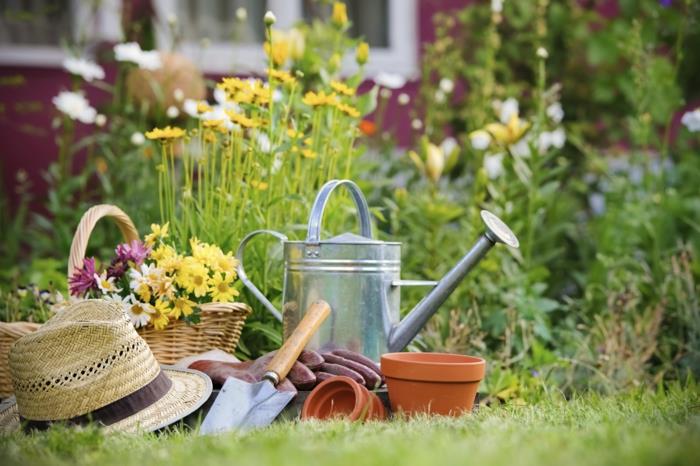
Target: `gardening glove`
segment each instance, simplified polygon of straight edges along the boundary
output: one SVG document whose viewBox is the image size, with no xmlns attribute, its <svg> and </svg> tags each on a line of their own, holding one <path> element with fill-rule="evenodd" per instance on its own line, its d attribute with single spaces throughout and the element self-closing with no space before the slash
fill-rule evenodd
<svg viewBox="0 0 700 466">
<path fill-rule="evenodd" d="M 189 368 L 201 371 L 210 377 L 215 389 L 220 388 L 225 382 L 227 378 L 232 377 L 251 383 L 259 382 L 262 378 L 271 355 L 264 355 L 268 358 L 261 362 L 261 359 L 241 362 L 226 362 L 210 360 L 198 360 L 189 365 Z M 289 379 L 287 377 L 276 386 L 278 390 L 296 393 L 297 391 L 295 387 Z"/>
<path fill-rule="evenodd" d="M 375 362 L 361 354 L 353 351 L 342 349 L 337 349 L 320 354 L 325 361 L 316 369 L 316 375 L 318 382 L 325 380 L 333 376 L 340 375 L 348 377 L 372 390 L 379 388 L 384 384 L 384 378 L 379 367 Z"/>
</svg>

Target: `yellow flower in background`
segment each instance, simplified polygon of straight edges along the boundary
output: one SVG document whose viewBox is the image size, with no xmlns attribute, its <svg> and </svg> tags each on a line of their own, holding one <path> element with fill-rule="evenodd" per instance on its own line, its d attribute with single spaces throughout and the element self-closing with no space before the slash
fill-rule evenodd
<svg viewBox="0 0 700 466">
<path fill-rule="evenodd" d="M 272 30 L 271 37 L 271 45 L 269 40 L 264 43 L 264 50 L 266 54 L 276 66 L 281 66 L 287 61 L 290 55 L 290 44 L 281 31 L 276 30 Z"/>
<path fill-rule="evenodd" d="M 196 305 L 196 303 L 190 300 L 186 297 L 176 297 L 172 302 L 172 307 L 170 311 L 170 316 L 175 319 L 179 319 L 181 315 L 188 316 L 192 314 Z"/>
<path fill-rule="evenodd" d="M 296 80 L 289 72 L 272 69 L 268 73 L 272 79 L 273 78 L 281 82 L 286 85 L 292 85 L 296 83 Z"/>
<path fill-rule="evenodd" d="M 212 270 L 225 273 L 232 273 L 235 279 L 237 276 L 237 272 L 236 272 L 239 262 L 237 258 L 230 251 L 225 254 L 222 252 L 218 255 L 214 259 L 211 264 Z"/>
<path fill-rule="evenodd" d="M 317 156 L 316 152 L 313 151 L 313 150 L 306 148 L 301 151 L 302 155 L 306 158 L 315 159 Z"/>
<path fill-rule="evenodd" d="M 523 137 L 530 127 L 530 123 L 520 119 L 517 114 L 512 114 L 507 125 L 500 123 L 492 123 L 485 126 L 485 131 L 489 133 L 497 143 L 504 145 L 510 145 L 515 143 Z"/>
<path fill-rule="evenodd" d="M 356 62 L 361 66 L 366 64 L 368 60 L 369 56 L 369 52 L 370 50 L 368 42 L 362 42 L 357 46 L 356 53 Z"/>
<path fill-rule="evenodd" d="M 200 114 L 208 112 L 212 110 L 211 106 L 206 103 L 207 102 L 201 102 L 201 101 L 197 103 L 197 107 L 196 108 L 198 113 Z"/>
<path fill-rule="evenodd" d="M 151 233 L 145 236 L 144 240 L 147 245 L 150 246 L 154 245 L 157 240 L 160 240 L 168 237 L 169 222 L 167 222 L 163 225 L 151 224 Z"/>
<path fill-rule="evenodd" d="M 291 138 L 296 140 L 297 139 L 303 136 L 303 133 L 292 128 L 289 128 L 287 131 L 287 135 Z"/>
<path fill-rule="evenodd" d="M 335 25 L 342 28 L 348 23 L 347 10 L 345 3 L 341 2 L 334 2 L 333 7 L 331 18 L 331 22 Z"/>
<path fill-rule="evenodd" d="M 317 93 L 310 91 L 305 94 L 303 99 L 303 103 L 310 106 L 314 106 L 329 105 L 335 106 L 338 102 L 337 96 L 334 92 L 328 95 L 323 91 Z"/>
<path fill-rule="evenodd" d="M 264 191 L 268 189 L 269 185 L 268 183 L 263 181 L 251 180 L 250 183 L 251 187 L 258 190 L 263 191 Z"/>
<path fill-rule="evenodd" d="M 152 294 L 151 288 L 149 284 L 144 281 L 138 284 L 134 289 L 134 291 L 141 301 L 148 302 L 151 300 Z"/>
<path fill-rule="evenodd" d="M 183 137 L 185 135 L 185 131 L 181 128 L 177 127 L 166 126 L 165 128 L 155 128 L 152 130 L 145 133 L 147 138 L 153 140 L 157 139 L 160 140 L 175 139 Z"/>
<path fill-rule="evenodd" d="M 228 273 L 224 274 L 217 272 L 209 279 L 210 293 L 214 301 L 223 302 L 228 302 L 240 294 L 233 286 L 233 282 L 235 278 L 233 274 Z"/>
<path fill-rule="evenodd" d="M 157 300 L 154 307 L 156 309 L 150 317 L 150 320 L 156 330 L 161 330 L 165 328 L 169 322 L 169 318 L 168 316 L 171 312 L 168 301 Z"/>
<path fill-rule="evenodd" d="M 344 104 L 339 102 L 336 106 L 339 110 L 353 118 L 357 118 L 360 116 L 360 112 L 355 108 L 349 105 Z"/>
<path fill-rule="evenodd" d="M 229 117 L 231 121 L 245 128 L 255 128 L 261 125 L 261 121 L 249 118 L 242 114 L 235 112 L 231 110 L 227 110 L 226 113 Z"/>
<path fill-rule="evenodd" d="M 356 90 L 348 86 L 342 82 L 333 80 L 330 84 L 331 88 L 339 93 L 347 96 L 351 96 L 355 95 Z"/>
<path fill-rule="evenodd" d="M 214 130 L 218 131 L 222 133 L 226 133 L 227 131 L 224 122 L 224 120 L 205 120 L 202 125 L 206 128 L 210 128 Z"/>
<path fill-rule="evenodd" d="M 427 154 L 425 168 L 426 173 L 431 180 L 436 183 L 440 178 L 445 166 L 445 155 L 442 149 L 434 144 L 430 143 L 427 147 Z"/>
</svg>

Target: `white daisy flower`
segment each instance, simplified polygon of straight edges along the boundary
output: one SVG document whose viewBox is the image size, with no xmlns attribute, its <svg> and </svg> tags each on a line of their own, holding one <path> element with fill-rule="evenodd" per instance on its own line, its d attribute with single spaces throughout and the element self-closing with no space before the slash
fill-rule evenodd
<svg viewBox="0 0 700 466">
<path fill-rule="evenodd" d="M 150 320 L 151 315 L 155 313 L 155 310 L 152 305 L 139 301 L 133 294 L 128 296 L 129 302 L 127 309 L 126 307 L 126 312 L 135 328 L 146 326 Z"/>
<path fill-rule="evenodd" d="M 143 133 L 139 132 L 135 132 L 130 136 L 130 141 L 133 145 L 138 146 L 142 145 L 145 141 L 145 137 Z"/>
<path fill-rule="evenodd" d="M 105 71 L 100 65 L 85 58 L 72 57 L 68 57 L 63 60 L 62 66 L 71 74 L 81 76 L 86 81 L 91 82 L 95 79 L 101 80 L 105 78 Z"/>
<path fill-rule="evenodd" d="M 696 108 L 695 110 L 686 112 L 682 115 L 681 122 L 690 132 L 696 132 L 700 131 L 700 108 Z"/>
<path fill-rule="evenodd" d="M 503 165 L 503 161 L 504 153 L 498 153 L 496 154 L 489 154 L 484 157 L 484 168 L 486 172 L 489 179 L 494 179 L 499 177 L 503 174 L 504 170 Z"/>
<path fill-rule="evenodd" d="M 555 123 L 559 123 L 563 120 L 564 114 L 563 108 L 559 102 L 554 102 L 547 107 L 546 112 L 547 116 Z"/>
<path fill-rule="evenodd" d="M 121 291 L 121 289 L 116 287 L 115 282 L 115 277 L 107 277 L 106 271 L 101 274 L 95 274 L 94 277 L 97 284 L 102 293 L 106 294 L 113 293 L 117 293 Z"/>
<path fill-rule="evenodd" d="M 138 43 L 132 42 L 114 45 L 115 60 L 134 63 L 143 69 L 150 70 L 154 70 L 159 69 L 162 65 L 161 57 L 158 51 L 143 51 Z"/>
<path fill-rule="evenodd" d="M 91 106 L 83 94 L 79 92 L 62 91 L 51 100 L 57 109 L 72 119 L 77 120 L 83 123 L 90 124 L 94 123 L 97 115 L 96 109 Z"/>
</svg>

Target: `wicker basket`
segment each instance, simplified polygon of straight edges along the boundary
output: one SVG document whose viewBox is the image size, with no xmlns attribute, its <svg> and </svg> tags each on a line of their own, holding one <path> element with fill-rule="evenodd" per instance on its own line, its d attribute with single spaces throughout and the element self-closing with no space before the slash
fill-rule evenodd
<svg viewBox="0 0 700 466">
<path fill-rule="evenodd" d="M 172 364 L 184 357 L 217 348 L 230 352 L 235 351 L 245 320 L 251 311 L 250 307 L 242 303 L 230 303 L 214 302 L 200 305 L 201 314 L 199 324 L 189 324 L 180 320 L 170 324 L 164 330 L 156 330 L 152 328 L 138 329 L 139 333 L 149 345 L 160 364 Z M 140 237 L 131 219 L 119 207 L 104 204 L 93 206 L 82 217 L 74 235 L 70 251 L 68 269 L 68 277 L 82 267 L 89 238 L 94 227 L 101 218 L 108 217 L 115 221 L 127 243 Z"/>
<path fill-rule="evenodd" d="M 21 337 L 36 330 L 40 324 L 29 322 L 11 322 L 13 323 L 0 322 L 0 398 L 6 398 L 13 394 L 13 388 L 9 370 L 9 352 L 10 348 L 15 341 Z"/>
</svg>

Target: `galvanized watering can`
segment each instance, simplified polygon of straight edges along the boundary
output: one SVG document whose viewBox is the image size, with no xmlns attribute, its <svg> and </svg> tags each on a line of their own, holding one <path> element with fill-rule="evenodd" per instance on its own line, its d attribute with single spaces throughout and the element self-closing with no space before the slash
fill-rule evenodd
<svg viewBox="0 0 700 466">
<path fill-rule="evenodd" d="M 359 352 L 378 362 L 382 353 L 401 351 L 415 336 L 453 291 L 462 279 L 498 241 L 517 249 L 519 242 L 515 235 L 499 218 L 487 211 L 482 211 L 481 216 L 486 226 L 485 232 L 461 260 L 438 282 L 400 280 L 401 243 L 380 241 L 373 238 L 369 208 L 361 190 L 351 180 L 331 180 L 322 187 L 316 198 L 310 214 L 306 241 L 289 241 L 285 235 L 271 230 L 257 230 L 247 235 L 240 244 L 237 253 L 240 263 L 238 273 L 242 282 L 271 313 L 284 324 L 285 340 L 301 320 L 305 311 L 316 300 L 328 301 L 333 312 L 307 346 L 312 349 L 344 348 Z M 243 255 L 246 244 L 254 237 L 263 233 L 271 234 L 283 242 L 284 262 L 283 312 L 279 312 L 274 306 L 248 278 L 243 267 Z M 345 233 L 329 239 L 321 240 L 321 223 L 325 206 L 332 192 L 341 185 L 348 188 L 356 205 L 360 226 L 360 235 Z M 431 286 L 431 291 L 400 321 L 400 290 L 401 286 Z"/>
</svg>

